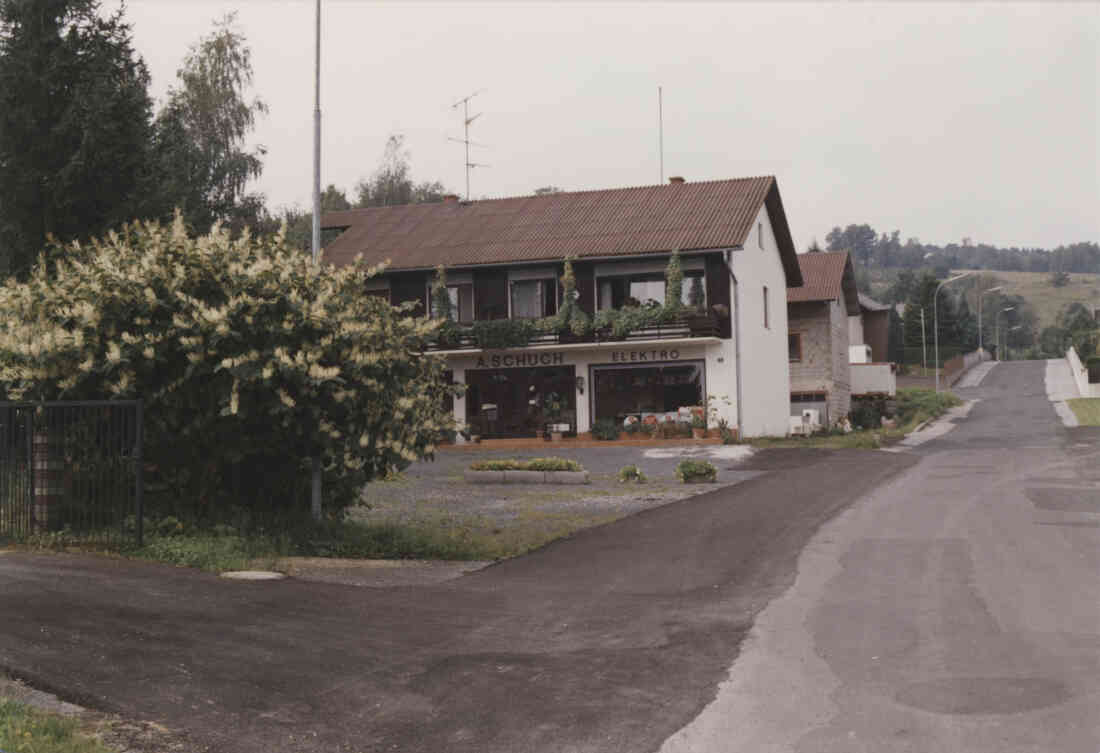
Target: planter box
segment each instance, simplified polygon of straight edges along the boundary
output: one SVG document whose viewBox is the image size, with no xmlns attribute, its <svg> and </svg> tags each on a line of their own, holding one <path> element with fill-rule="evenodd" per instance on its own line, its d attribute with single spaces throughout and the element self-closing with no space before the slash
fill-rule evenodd
<svg viewBox="0 0 1100 753">
<path fill-rule="evenodd" d="M 552 484 L 577 485 L 589 483 L 589 471 L 554 471 L 552 472 L 545 472 L 545 483 Z"/>
<path fill-rule="evenodd" d="M 496 471 L 485 471 L 465 470 L 464 475 L 464 480 L 470 483 L 523 484 L 548 484 L 571 485 L 585 484 L 589 483 L 589 471 L 583 471 Z"/>
</svg>

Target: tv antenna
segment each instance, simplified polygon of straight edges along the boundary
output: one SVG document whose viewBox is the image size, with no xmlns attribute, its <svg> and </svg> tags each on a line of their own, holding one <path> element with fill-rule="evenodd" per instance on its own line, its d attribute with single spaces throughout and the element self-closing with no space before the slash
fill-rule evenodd
<svg viewBox="0 0 1100 753">
<path fill-rule="evenodd" d="M 473 142 L 469 139 L 469 128 L 471 123 L 484 113 L 479 113 L 469 116 L 469 103 L 472 98 L 485 91 L 485 89 L 480 89 L 452 104 L 452 109 L 456 109 L 461 105 L 463 110 L 464 128 L 464 139 L 449 137 L 451 141 L 464 144 L 465 148 L 465 161 L 466 201 L 470 201 L 470 168 L 485 167 L 491 166 L 483 163 L 474 163 L 470 161 L 470 146 L 486 148 L 485 145 Z"/>
</svg>

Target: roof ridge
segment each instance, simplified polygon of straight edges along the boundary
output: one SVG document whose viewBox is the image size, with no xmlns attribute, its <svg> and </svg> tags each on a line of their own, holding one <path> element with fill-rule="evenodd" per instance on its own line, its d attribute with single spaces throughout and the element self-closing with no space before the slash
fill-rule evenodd
<svg viewBox="0 0 1100 753">
<path fill-rule="evenodd" d="M 689 185 L 694 186 L 767 180 L 777 181 L 776 175 L 758 175 L 741 177 L 686 182 L 682 184 L 663 183 L 621 187 L 588 189 L 576 191 L 563 191 L 545 194 L 525 194 L 468 200 L 460 199 L 459 203 L 464 205 L 522 199 L 542 199 L 564 195 L 573 196 L 600 193 L 614 193 L 644 190 L 656 188 L 670 188 L 677 185 Z M 445 201 L 413 203 L 409 204 L 397 204 L 378 207 L 362 207 L 343 210 L 330 210 L 321 214 L 332 214 L 350 212 L 361 212 L 415 206 L 426 207 L 443 205 Z"/>
</svg>

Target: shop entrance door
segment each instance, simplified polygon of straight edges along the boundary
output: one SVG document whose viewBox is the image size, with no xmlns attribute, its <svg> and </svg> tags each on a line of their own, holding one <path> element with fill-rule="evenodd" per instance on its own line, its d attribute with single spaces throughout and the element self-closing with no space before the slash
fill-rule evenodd
<svg viewBox="0 0 1100 753">
<path fill-rule="evenodd" d="M 472 432 L 487 438 L 530 437 L 540 436 L 551 419 L 546 405 L 555 394 L 562 408 L 558 422 L 570 424 L 570 433 L 576 432 L 576 396 L 575 369 L 572 365 L 554 367 L 466 370 L 466 420 Z"/>
</svg>

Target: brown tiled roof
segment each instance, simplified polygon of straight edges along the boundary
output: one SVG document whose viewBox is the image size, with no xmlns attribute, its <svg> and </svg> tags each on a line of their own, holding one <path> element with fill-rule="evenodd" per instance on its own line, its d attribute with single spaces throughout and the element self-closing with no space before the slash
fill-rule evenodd
<svg viewBox="0 0 1100 753">
<path fill-rule="evenodd" d="M 788 303 L 824 301 L 839 299 L 843 291 L 849 316 L 860 314 L 859 296 L 855 280 L 854 272 L 848 252 L 839 252 L 804 253 L 797 256 L 803 280 L 802 287 L 788 287 Z"/>
<path fill-rule="evenodd" d="M 392 269 L 425 269 L 442 264 L 450 267 L 562 259 L 566 257 L 601 257 L 738 247 L 747 241 L 761 206 L 767 206 L 790 286 L 801 283 L 796 255 L 774 176 L 728 180 L 626 188 L 464 202 L 457 201 L 328 212 L 322 218 L 323 228 L 347 228 L 325 248 L 325 258 L 336 264 L 348 263 L 360 252 L 369 264 L 390 260 Z"/>
</svg>

